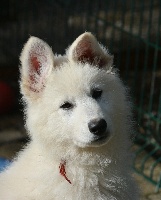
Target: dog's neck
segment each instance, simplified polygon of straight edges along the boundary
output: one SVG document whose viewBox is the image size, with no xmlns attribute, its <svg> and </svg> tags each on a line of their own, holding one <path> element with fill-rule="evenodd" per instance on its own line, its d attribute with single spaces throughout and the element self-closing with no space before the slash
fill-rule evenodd
<svg viewBox="0 0 161 200">
<path fill-rule="evenodd" d="M 98 149 L 98 151 L 93 152 L 93 150 L 91 149 L 75 149 L 75 154 L 73 150 L 69 157 L 67 154 L 60 158 L 59 165 L 59 171 L 60 175 L 64 177 L 64 181 L 66 181 L 70 184 L 72 184 L 72 180 L 73 176 L 74 178 L 80 175 L 81 177 L 78 178 L 78 181 L 79 180 L 84 177 L 86 177 L 86 174 L 89 174 L 98 178 L 99 175 L 100 177 L 100 174 L 104 174 L 107 169 L 109 164 L 111 164 L 111 159 L 102 151 Z"/>
<path fill-rule="evenodd" d="M 54 173 L 59 177 L 61 182 L 65 185 L 64 196 L 69 188 L 71 190 L 70 184 L 74 189 L 77 185 L 80 190 L 79 194 L 83 200 L 83 196 L 84 198 L 82 191 L 87 190 L 89 195 L 90 195 L 98 192 L 98 196 L 100 196 L 99 191 L 106 196 L 109 194 L 106 194 L 107 190 L 112 194 L 111 188 L 115 188 L 116 182 L 123 182 L 121 175 L 121 170 L 117 167 L 120 167 L 119 160 L 118 158 L 116 164 L 115 159 L 115 155 L 112 155 L 109 149 L 105 146 L 101 148 L 95 149 L 81 149 L 73 147 L 62 151 L 62 146 L 61 148 L 55 147 L 57 148 L 50 149 L 39 144 L 38 146 L 34 144 L 34 149 L 37 150 L 37 155 L 39 155 L 43 163 L 45 162 L 47 164 L 44 166 L 51 166 L 51 172 Z M 123 159 L 124 164 L 126 164 L 126 160 Z M 119 158 L 119 151 L 117 155 Z M 107 199 L 106 197 L 101 199 Z M 112 156 L 112 159 L 109 157 Z"/>
<path fill-rule="evenodd" d="M 123 190 L 123 188 L 121 189 L 117 189 L 118 191 L 113 194 L 112 188 L 116 188 L 116 183 L 119 182 L 123 185 L 124 184 L 124 180 L 120 177 L 118 170 L 111 168 L 114 170 L 109 169 L 108 165 L 115 165 L 116 167 L 116 163 L 113 163 L 108 160 L 105 160 L 101 162 L 101 158 L 97 160 L 97 156 L 96 155 L 96 160 L 91 162 L 87 162 L 87 166 L 83 161 L 83 165 L 81 162 L 77 163 L 74 162 L 74 164 L 71 160 L 65 161 L 61 160 L 59 168 L 60 177 L 61 176 L 63 177 L 62 181 L 66 182 L 69 185 L 73 186 L 79 185 L 80 188 L 82 188 L 82 191 L 90 190 L 91 191 L 89 195 L 89 196 L 94 194 L 94 193 L 99 196 L 102 195 L 105 197 L 101 199 L 106 199 L 105 195 L 106 197 L 108 194 L 110 199 L 115 196 L 117 192 L 122 192 L 119 190 Z"/>
<path fill-rule="evenodd" d="M 40 154 L 41 154 L 47 159 L 51 161 L 53 160 L 60 165 L 63 162 L 61 161 L 66 162 L 66 166 L 72 166 L 84 168 L 93 169 L 100 167 L 105 168 L 112 162 L 115 162 L 115 160 L 119 161 L 119 159 L 121 151 L 117 152 L 115 154 L 111 152 L 110 144 L 97 148 L 98 147 L 86 148 L 79 148 L 73 145 L 69 146 L 70 145 L 61 144 L 54 146 L 46 145 L 42 145 L 42 143 L 37 143 L 37 149 L 40 149 Z"/>
</svg>

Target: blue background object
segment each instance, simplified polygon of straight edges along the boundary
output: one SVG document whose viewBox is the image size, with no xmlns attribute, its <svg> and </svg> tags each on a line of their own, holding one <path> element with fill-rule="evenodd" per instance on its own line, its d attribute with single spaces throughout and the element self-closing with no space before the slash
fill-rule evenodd
<svg viewBox="0 0 161 200">
<path fill-rule="evenodd" d="M 4 170 L 3 169 L 9 165 L 10 163 L 10 161 L 9 160 L 4 158 L 0 158 L 0 172 Z"/>
</svg>

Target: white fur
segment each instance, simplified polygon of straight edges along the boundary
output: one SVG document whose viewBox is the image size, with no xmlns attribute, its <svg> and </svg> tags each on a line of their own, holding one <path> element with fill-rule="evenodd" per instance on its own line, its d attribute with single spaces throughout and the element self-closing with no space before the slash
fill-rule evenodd
<svg viewBox="0 0 161 200">
<path fill-rule="evenodd" d="M 57 56 L 53 57 L 52 51 L 49 46 L 38 38 L 31 37 L 25 46 L 20 59 L 22 64 L 21 75 L 21 89 L 26 106 L 25 112 L 26 118 L 26 126 L 32 141 L 21 151 L 11 166 L 0 175 L 0 199 L 3 200 L 105 200 L 139 200 L 136 184 L 131 175 L 131 165 L 132 155 L 129 150 L 131 143 L 129 138 L 132 131 L 131 114 L 130 105 L 128 101 L 126 89 L 116 73 L 111 70 L 111 62 L 112 58 L 97 42 L 93 35 L 89 33 L 83 33 L 73 44 L 67 51 L 66 56 Z M 90 50 L 94 52 L 95 57 L 99 56 L 99 59 L 105 59 L 107 62 L 104 67 L 100 67 L 87 61 L 77 62 L 75 51 L 75 47 L 83 40 L 91 43 Z M 92 119 L 103 118 L 106 120 L 110 135 L 104 143 L 93 143 L 93 135 L 88 128 L 88 124 Z M 32 53 L 32 49 L 35 52 L 40 64 L 40 73 L 36 73 L 32 67 L 33 63 L 29 60 Z M 62 161 L 66 161 L 66 175 L 70 179 L 71 185 L 59 172 L 59 166 Z M 91 97 L 91 92 L 92 88 L 101 88 L 103 91 L 101 98 L 96 100 Z M 73 103 L 74 107 L 70 110 L 64 110 L 59 107 L 66 101 Z M 35 79 L 30 80 L 30 74 L 34 75 Z M 98 49 L 93 50 L 93 46 Z"/>
</svg>

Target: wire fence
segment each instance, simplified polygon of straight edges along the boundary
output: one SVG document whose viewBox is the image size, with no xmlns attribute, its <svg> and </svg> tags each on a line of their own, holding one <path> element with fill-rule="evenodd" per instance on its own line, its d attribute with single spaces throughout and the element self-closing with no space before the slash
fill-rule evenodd
<svg viewBox="0 0 161 200">
<path fill-rule="evenodd" d="M 36 1 L 26 0 L 22 1 L 18 0 L 2 0 L 1 4 L 0 19 L 0 67 L 12 67 L 18 64 L 18 56 L 29 35 L 33 35 L 45 40 L 52 45 L 53 51 L 59 53 L 64 53 L 64 49 L 79 35 L 85 31 L 92 31 L 104 45 L 109 47 L 110 51 L 115 55 L 115 66 L 119 68 L 120 73 L 126 84 L 130 85 L 135 107 L 135 116 L 137 120 L 138 132 L 135 142 L 140 145 L 136 152 L 136 158 L 134 162 L 134 167 L 136 171 L 157 186 L 157 191 L 161 186 L 161 95 L 161 18 L 161 1 L 155 0 L 106 0 L 102 1 L 96 0 L 77 0 L 59 0 L 55 1 L 49 0 L 44 1 L 34 0 Z M 146 165 L 153 156 L 154 160 L 150 166 Z M 139 158 L 145 151 L 149 153 Z M 140 159 L 140 166 L 136 165 L 138 159 Z M 157 171 L 157 177 L 155 174 Z"/>
</svg>

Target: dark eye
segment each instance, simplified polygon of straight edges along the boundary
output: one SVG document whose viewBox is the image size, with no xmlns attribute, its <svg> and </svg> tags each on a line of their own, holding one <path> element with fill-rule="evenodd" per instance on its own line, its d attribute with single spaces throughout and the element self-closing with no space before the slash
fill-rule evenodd
<svg viewBox="0 0 161 200">
<path fill-rule="evenodd" d="M 102 90 L 100 89 L 93 89 L 92 92 L 92 98 L 97 99 L 99 99 L 100 98 L 102 94 Z"/>
<path fill-rule="evenodd" d="M 59 107 L 65 110 L 68 110 L 73 108 L 75 106 L 71 103 L 69 102 L 65 102 Z"/>
</svg>

